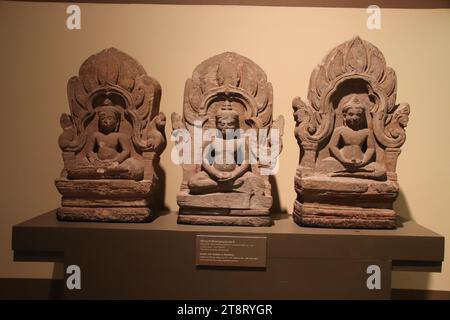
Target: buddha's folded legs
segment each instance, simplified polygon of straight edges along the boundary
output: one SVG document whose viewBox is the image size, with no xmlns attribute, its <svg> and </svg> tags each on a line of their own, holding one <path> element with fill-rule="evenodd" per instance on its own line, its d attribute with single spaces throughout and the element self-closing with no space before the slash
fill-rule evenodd
<svg viewBox="0 0 450 320">
<path fill-rule="evenodd" d="M 130 179 L 138 181 L 143 179 L 144 171 L 143 165 L 136 160 L 131 158 L 129 158 L 122 163 L 118 165 L 114 166 L 109 162 L 105 162 L 103 166 L 99 165 L 92 165 L 88 164 L 86 165 L 76 166 L 67 169 L 69 179 Z"/>
<path fill-rule="evenodd" d="M 191 194 L 196 194 L 209 193 L 214 192 L 217 187 L 218 189 L 218 183 L 209 177 L 209 176 L 206 172 L 202 171 L 193 175 L 188 182 L 188 186 Z"/>
<path fill-rule="evenodd" d="M 366 179 L 381 180 L 386 180 L 387 178 L 386 171 L 382 168 L 376 163 L 371 163 L 366 166 L 358 169 L 354 171 L 346 171 L 348 170 L 337 171 L 330 173 L 330 176 L 335 177 L 350 177 Z"/>
<path fill-rule="evenodd" d="M 256 195 L 264 195 L 265 189 L 265 183 L 263 179 L 255 174 L 249 171 L 248 171 L 241 177 L 237 179 L 233 185 L 233 189 L 238 192 L 255 194 Z"/>
</svg>

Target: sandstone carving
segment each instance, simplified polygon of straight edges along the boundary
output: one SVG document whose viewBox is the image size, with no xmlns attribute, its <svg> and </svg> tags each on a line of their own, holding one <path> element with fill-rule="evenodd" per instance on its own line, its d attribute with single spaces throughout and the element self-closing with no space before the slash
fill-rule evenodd
<svg viewBox="0 0 450 320">
<path fill-rule="evenodd" d="M 161 89 L 159 83 L 148 75 L 138 62 L 124 53 L 114 48 L 109 48 L 89 57 L 80 67 L 79 75 L 71 78 L 67 86 L 70 114 L 63 114 L 60 121 L 63 131 L 59 138 L 59 145 L 63 153 L 64 167 L 60 177 L 54 182 L 62 197 L 62 205 L 57 211 L 57 217 L 62 220 L 143 222 L 151 220 L 154 216 L 152 212 L 152 195 L 157 187 L 158 181 L 155 170 L 159 162 L 159 157 L 166 145 L 164 114 L 159 112 Z"/>
<path fill-rule="evenodd" d="M 300 147 L 300 159 L 295 179 L 297 198 L 294 205 L 294 218 L 297 223 L 304 226 L 355 228 L 396 228 L 396 214 L 392 208 L 399 191 L 396 170 L 397 159 L 406 137 L 405 129 L 410 111 L 409 104 L 396 104 L 396 76 L 394 70 L 387 66 L 381 52 L 372 44 L 357 37 L 333 49 L 315 69 L 311 75 L 308 94 L 309 103 L 305 103 L 297 96 L 293 101 L 294 116 L 296 123 L 295 135 Z"/>
<path fill-rule="evenodd" d="M 183 180 L 176 200 L 180 206 L 178 223 L 197 224 L 266 226 L 272 223 L 269 213 L 272 204 L 271 187 L 268 177 L 276 165 L 276 156 L 281 150 L 281 137 L 285 120 L 281 117 L 274 121 L 272 117 L 272 87 L 262 69 L 250 60 L 235 53 L 228 52 L 213 57 L 203 62 L 194 70 L 192 78 L 186 81 L 183 109 L 183 115 L 172 114 L 172 124 L 178 148 L 184 145 Z"/>
</svg>

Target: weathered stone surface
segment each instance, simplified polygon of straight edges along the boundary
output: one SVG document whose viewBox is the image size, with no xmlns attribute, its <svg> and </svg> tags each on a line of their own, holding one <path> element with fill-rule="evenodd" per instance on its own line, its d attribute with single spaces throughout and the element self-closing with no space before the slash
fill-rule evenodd
<svg viewBox="0 0 450 320">
<path fill-rule="evenodd" d="M 303 198 L 308 199 L 314 199 L 321 197 L 324 199 L 329 199 L 336 198 L 340 199 L 348 197 L 368 201 L 373 201 L 378 199 L 393 200 L 396 198 L 399 190 L 397 181 L 388 180 L 384 181 L 380 181 L 365 179 L 346 178 L 342 177 L 338 179 L 329 177 L 322 174 L 304 177 L 296 177 L 295 188 L 301 193 Z"/>
<path fill-rule="evenodd" d="M 135 200 L 131 199 L 113 199 L 107 198 L 103 199 L 97 198 L 91 198 L 87 199 L 81 198 L 69 198 L 63 197 L 60 204 L 64 207 L 100 207 L 104 206 L 111 207 L 147 207 L 151 205 L 150 199 L 139 199 Z"/>
<path fill-rule="evenodd" d="M 272 206 L 273 202 L 273 198 L 271 196 L 257 195 L 252 195 L 250 198 L 250 208 L 252 209 L 269 210 Z"/>
<path fill-rule="evenodd" d="M 308 190 L 323 190 L 343 192 L 363 193 L 367 192 L 368 188 L 368 184 L 364 180 L 351 178 L 343 178 L 338 180 L 328 176 L 324 175 L 317 175 L 312 177 L 307 177 L 301 180 L 301 188 Z"/>
<path fill-rule="evenodd" d="M 118 208 L 110 207 L 71 207 L 63 206 L 57 209 L 57 217 L 59 220 L 72 221 L 83 221 L 90 222 L 88 221 L 111 222 L 148 222 L 154 219 L 152 212 L 149 208 L 143 207 L 122 207 Z"/>
<path fill-rule="evenodd" d="M 186 193 L 180 193 L 177 197 L 177 202 L 180 207 L 187 207 L 210 208 L 221 208 L 244 209 L 250 209 L 250 194 L 240 193 L 216 193 L 201 195 L 193 195 Z"/>
<path fill-rule="evenodd" d="M 357 202 L 350 205 L 333 204 L 311 203 L 301 203 L 297 200 L 294 205 L 294 220 L 303 226 L 327 227 L 344 228 L 366 228 L 391 229 L 396 227 L 396 212 L 391 208 L 377 208 L 365 206 L 357 206 Z"/>
<path fill-rule="evenodd" d="M 368 218 L 364 216 L 351 218 L 341 217 L 320 217 L 305 215 L 301 215 L 294 213 L 293 217 L 295 222 L 301 226 L 310 227 L 340 228 L 349 228 L 372 229 L 394 229 L 396 226 L 395 222 L 395 218 L 391 219 L 385 219 L 381 218 L 373 217 Z"/>
<path fill-rule="evenodd" d="M 182 207 L 179 212 L 184 215 L 211 215 L 215 216 L 218 215 L 229 216 L 227 215 L 234 216 L 265 216 L 269 215 L 269 210 L 259 209 L 238 209 L 216 208 L 198 208 Z"/>
<path fill-rule="evenodd" d="M 368 42 L 357 37 L 334 48 L 314 70 L 311 77 L 307 104 L 298 97 L 293 100 L 294 116 L 296 123 L 295 135 L 301 149 L 301 156 L 295 179 L 295 188 L 298 196 L 294 206 L 294 218 L 297 223 L 306 226 L 349 228 L 395 228 L 395 213 L 392 208 L 399 191 L 396 170 L 397 159 L 406 137 L 405 129 L 410 111 L 408 104 L 396 104 L 396 73 L 386 65 L 383 55 L 377 48 Z"/>
<path fill-rule="evenodd" d="M 265 216 L 260 216 L 256 217 L 252 216 L 227 216 L 205 215 L 184 215 L 182 214 L 178 216 L 178 223 L 181 224 L 211 225 L 242 226 L 250 226 L 255 227 L 266 226 L 270 226 L 273 224 L 271 219 L 269 215 Z"/>
<path fill-rule="evenodd" d="M 180 207 L 216 208 L 251 210 L 264 210 L 268 211 L 272 205 L 272 197 L 253 195 L 246 193 L 216 193 L 196 195 L 191 195 L 185 191 L 178 193 L 177 202 Z"/>
<path fill-rule="evenodd" d="M 78 198 L 85 197 L 86 199 L 97 198 L 109 199 L 122 198 L 145 198 L 150 196 L 154 186 L 154 181 L 150 180 L 143 180 L 139 181 L 129 180 L 72 180 L 64 178 L 55 179 L 55 184 L 59 192 L 64 196 Z"/>
<path fill-rule="evenodd" d="M 180 209 L 178 223 L 234 225 L 270 225 L 269 209 L 272 205 L 271 187 L 267 177 L 275 167 L 278 154 L 281 149 L 281 138 L 284 126 L 284 119 L 280 117 L 274 121 L 272 115 L 272 87 L 262 69 L 250 60 L 235 53 L 228 52 L 213 57 L 203 62 L 194 70 L 193 75 L 186 83 L 182 116 L 172 114 L 173 135 L 181 138 L 177 143 L 177 148 L 182 149 L 180 156 L 183 170 L 183 179 L 177 199 Z M 213 133 L 207 140 L 194 134 L 199 131 Z M 264 163 L 259 153 L 270 156 L 276 154 L 271 160 Z M 195 210 L 207 209 L 195 216 Z M 255 145 L 263 140 L 267 144 Z M 200 161 L 194 161 L 200 154 Z M 263 214 L 267 217 L 253 217 Z M 243 217 L 233 217 L 229 215 L 238 215 Z M 201 151 L 196 150 L 201 145 Z M 194 141 L 200 137 L 201 141 Z"/>
<path fill-rule="evenodd" d="M 140 64 L 128 55 L 114 48 L 109 48 L 88 58 L 80 67 L 79 74 L 69 80 L 67 88 L 70 110 L 70 114 L 63 114 L 60 120 L 63 131 L 59 138 L 59 145 L 63 152 L 64 168 L 60 176 L 54 183 L 63 197 L 62 206 L 58 211 L 58 218 L 64 220 L 141 222 L 150 220 L 151 212 L 149 208 L 151 196 L 158 186 L 155 172 L 159 162 L 159 156 L 166 146 L 164 113 L 158 113 L 161 90 L 159 83 L 148 75 Z"/>
</svg>

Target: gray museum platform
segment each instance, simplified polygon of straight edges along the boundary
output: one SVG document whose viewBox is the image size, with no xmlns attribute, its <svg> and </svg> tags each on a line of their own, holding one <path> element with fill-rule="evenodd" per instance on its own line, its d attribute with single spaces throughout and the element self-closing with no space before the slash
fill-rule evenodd
<svg viewBox="0 0 450 320">
<path fill-rule="evenodd" d="M 397 230 L 358 230 L 311 228 L 304 228 L 295 224 L 290 215 L 275 215 L 274 225 L 270 227 L 233 227 L 176 225 L 177 214 L 172 212 L 159 216 L 154 222 L 137 224 L 65 222 L 57 221 L 55 211 L 51 211 L 13 227 L 12 247 L 15 261 L 49 261 L 62 263 L 65 271 L 68 265 L 78 265 L 81 270 L 81 290 L 68 290 L 65 281 L 61 281 L 63 297 L 67 299 L 91 298 L 158 299 L 389 299 L 391 295 L 391 271 L 440 272 L 444 254 L 444 237 L 437 234 L 411 221 L 400 221 Z M 261 267 L 198 266 L 196 262 L 198 236 L 227 236 L 237 240 L 247 237 L 263 238 L 266 256 Z M 368 267 L 373 265 L 380 267 L 380 289 L 368 289 Z"/>
</svg>

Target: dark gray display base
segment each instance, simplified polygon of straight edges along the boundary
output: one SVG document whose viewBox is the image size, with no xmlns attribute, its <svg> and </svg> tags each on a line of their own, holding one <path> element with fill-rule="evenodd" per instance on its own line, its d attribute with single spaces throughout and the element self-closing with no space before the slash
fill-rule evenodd
<svg viewBox="0 0 450 320">
<path fill-rule="evenodd" d="M 160 216 L 150 223 L 136 224 L 126 223 L 74 222 L 58 221 L 54 210 L 13 227 L 12 247 L 16 261 L 48 261 L 63 262 L 65 271 L 68 265 L 78 265 L 81 269 L 81 290 L 69 290 L 65 287 L 66 281 L 62 281 L 64 299 L 91 298 L 198 299 L 353 299 L 389 299 L 391 292 L 391 274 L 392 270 L 440 272 L 444 254 L 444 238 L 437 234 L 410 221 L 400 222 L 396 230 L 354 230 L 299 227 L 292 219 L 291 215 L 273 215 L 274 225 L 270 227 L 246 227 L 182 225 L 177 224 L 177 213 L 170 213 Z M 267 237 L 267 263 L 265 268 L 213 268 L 195 266 L 196 235 L 249 236 Z M 367 269 L 372 264 L 381 268 L 381 289 L 368 290 L 367 285 Z"/>
</svg>

